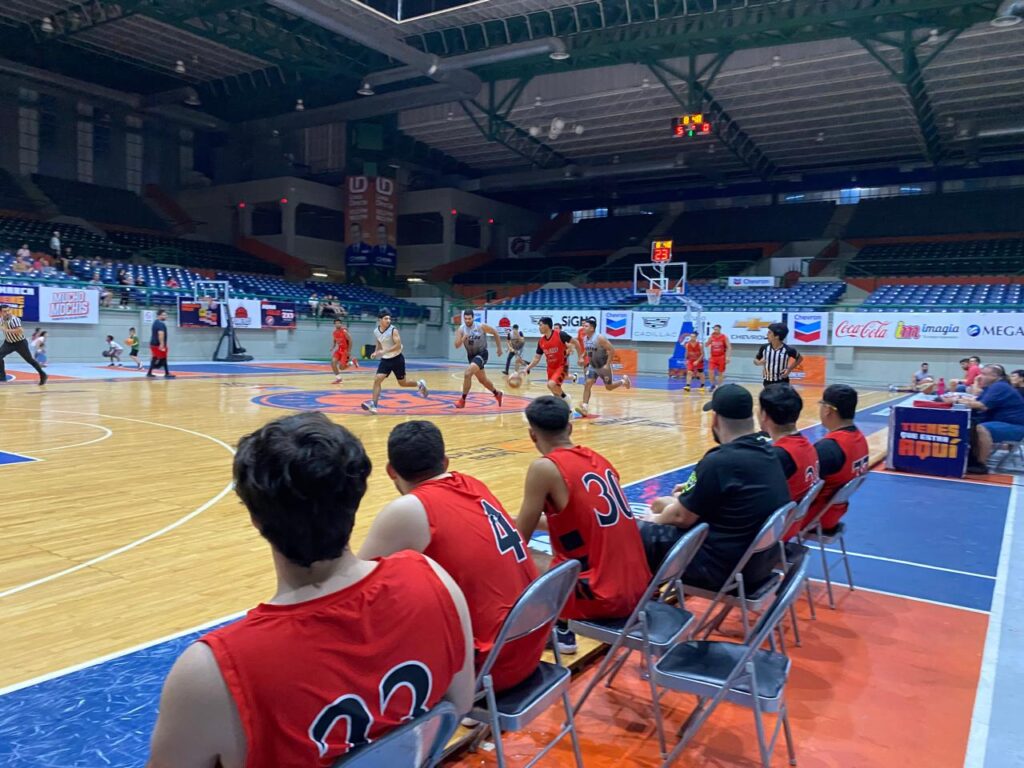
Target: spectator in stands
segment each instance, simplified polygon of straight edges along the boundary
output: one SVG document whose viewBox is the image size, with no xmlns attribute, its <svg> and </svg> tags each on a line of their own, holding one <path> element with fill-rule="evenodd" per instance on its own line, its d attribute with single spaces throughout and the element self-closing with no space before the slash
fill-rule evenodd
<svg viewBox="0 0 1024 768">
<path fill-rule="evenodd" d="M 828 504 L 834 494 L 849 481 L 867 472 L 869 464 L 869 449 L 866 439 L 854 422 L 858 401 L 858 394 L 852 387 L 842 384 L 834 384 L 826 388 L 819 403 L 819 418 L 821 423 L 829 432 L 814 445 L 818 455 L 820 475 L 826 482 L 805 518 L 803 527 L 807 528 Z M 824 534 L 834 533 L 840 519 L 847 510 L 847 504 L 831 507 L 821 521 Z"/>
<path fill-rule="evenodd" d="M 317 317 L 319 317 L 321 313 L 320 299 L 316 293 L 311 293 L 308 300 L 311 314 Z"/>
<path fill-rule="evenodd" d="M 788 335 L 788 327 L 782 323 L 772 323 L 767 330 L 767 343 L 761 346 L 754 360 L 755 365 L 763 368 L 763 386 L 767 387 L 776 384 L 789 384 L 789 377 L 791 373 L 802 361 L 802 355 L 796 349 L 785 343 L 785 339 Z"/>
<path fill-rule="evenodd" d="M 72 251 L 72 246 L 68 245 L 64 249 L 63 255 L 61 257 L 58 265 L 60 270 L 66 273 L 70 274 L 71 270 L 71 263 L 74 257 Z"/>
<path fill-rule="evenodd" d="M 128 274 L 127 270 L 122 267 L 117 270 L 116 276 L 116 280 L 119 285 L 127 285 Z"/>
<path fill-rule="evenodd" d="M 23 243 L 16 253 L 16 259 L 27 263 L 31 266 L 32 258 L 32 254 L 27 243 Z"/>
<path fill-rule="evenodd" d="M 930 394 L 935 391 L 936 383 L 929 371 L 929 363 L 923 362 L 920 369 L 913 375 L 909 386 L 905 387 L 901 387 L 897 385 L 890 385 L 889 390 L 892 392 L 912 392 Z"/>
<path fill-rule="evenodd" d="M 250 610 L 244 619 L 209 633 L 186 649 L 167 676 L 152 741 L 151 766 L 249 765 L 329 767 L 352 748 L 375 741 L 407 719 L 447 699 L 463 714 L 471 707 L 473 689 L 473 647 L 469 615 L 462 592 L 447 573 L 421 553 L 403 552 L 373 561 L 360 560 L 349 548 L 350 537 L 372 465 L 359 439 L 318 412 L 280 418 L 241 440 L 234 461 L 235 487 L 255 528 L 270 544 L 278 590 L 272 599 Z"/>
<path fill-rule="evenodd" d="M 31 260 L 24 260 L 19 258 L 15 259 L 11 267 L 13 272 L 18 273 L 26 273 L 31 272 L 33 268 L 33 264 Z"/>
<path fill-rule="evenodd" d="M 180 288 L 180 284 L 172 274 L 165 282 L 165 287 L 169 289 L 176 289 Z"/>
<path fill-rule="evenodd" d="M 797 429 L 797 421 L 802 410 L 803 402 L 798 392 L 791 386 L 781 384 L 761 390 L 759 397 L 760 415 L 760 428 L 772 438 L 772 450 L 781 465 L 786 478 L 791 500 L 799 503 L 810 488 L 819 479 L 819 461 L 815 446 Z M 794 528 L 786 533 L 787 539 L 795 535 L 798 529 Z"/>
<path fill-rule="evenodd" d="M 974 421 L 976 428 L 972 435 L 974 459 L 967 468 L 969 474 L 986 474 L 988 460 L 995 444 L 1024 441 L 1024 400 L 1010 383 L 1002 365 L 990 364 L 983 367 L 977 380 L 982 392 L 976 399 L 955 394 L 944 397 L 946 401 L 965 404 L 978 413 Z"/>
<path fill-rule="evenodd" d="M 1024 369 L 1018 369 L 1010 372 L 1010 383 L 1018 392 L 1024 398 Z"/>
<path fill-rule="evenodd" d="M 147 283 L 144 276 L 141 274 L 135 281 L 135 285 L 138 287 L 146 287 Z"/>
<path fill-rule="evenodd" d="M 685 482 L 674 487 L 674 495 L 655 499 L 651 504 L 652 519 L 639 523 L 649 565 L 654 570 L 686 530 L 700 523 L 709 524 L 708 537 L 684 574 L 684 583 L 715 591 L 722 586 L 772 513 L 790 501 L 790 493 L 782 467 L 772 450 L 768 437 L 755 431 L 752 396 L 748 390 L 737 384 L 724 384 L 717 388 L 704 409 L 712 411 L 711 433 L 718 446 L 708 451 Z M 771 550 L 754 556 L 742 572 L 750 593 L 768 577 L 779 559 L 778 550 Z"/>
<path fill-rule="evenodd" d="M 471 476 L 449 471 L 442 432 L 430 421 L 413 421 L 397 425 L 389 435 L 387 472 L 401 496 L 384 507 L 375 518 L 358 557 L 371 560 L 405 550 L 419 551 L 445 568 L 466 595 L 473 630 L 476 670 L 483 665 L 509 611 L 538 573 L 511 518 L 487 486 Z M 520 683 L 536 669 L 551 629 L 547 628 L 507 647 L 492 670 L 496 690 L 502 691 Z"/>
<path fill-rule="evenodd" d="M 950 384 L 958 392 L 963 393 L 968 392 L 974 387 L 975 382 L 981 371 L 980 364 L 980 359 L 975 355 L 970 357 L 961 359 L 959 362 L 961 367 L 965 372 L 965 377 L 962 379 L 951 379 Z"/>
<path fill-rule="evenodd" d="M 37 254 L 34 258 L 32 265 L 32 269 L 37 272 L 41 272 L 48 263 L 45 256 L 41 254 Z"/>
<path fill-rule="evenodd" d="M 59 231 L 54 231 L 50 240 L 50 252 L 55 258 L 59 258 L 62 252 L 60 235 Z"/>
<path fill-rule="evenodd" d="M 107 307 L 111 306 L 113 295 L 111 289 L 103 285 L 100 272 L 95 271 L 89 283 L 99 289 L 100 303 L 102 307 Z"/>
</svg>

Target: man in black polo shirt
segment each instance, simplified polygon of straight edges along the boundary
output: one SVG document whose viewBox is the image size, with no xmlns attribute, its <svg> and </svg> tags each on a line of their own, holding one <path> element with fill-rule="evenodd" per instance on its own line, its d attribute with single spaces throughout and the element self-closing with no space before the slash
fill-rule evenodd
<svg viewBox="0 0 1024 768">
<path fill-rule="evenodd" d="M 720 445 L 706 453 L 687 481 L 674 489 L 675 496 L 658 498 L 651 504 L 653 515 L 650 522 L 640 522 L 641 534 L 652 571 L 657 568 L 673 544 L 690 528 L 700 523 L 708 523 L 709 535 L 684 574 L 684 583 L 712 590 L 720 588 L 772 513 L 790 501 L 786 478 L 766 436 L 755 432 L 752 395 L 738 384 L 726 384 L 717 388 L 711 400 L 703 409 L 713 411 L 711 427 L 714 438 Z M 754 556 L 743 571 L 746 584 L 752 588 L 766 579 L 778 561 L 778 552 L 774 548 Z"/>
</svg>

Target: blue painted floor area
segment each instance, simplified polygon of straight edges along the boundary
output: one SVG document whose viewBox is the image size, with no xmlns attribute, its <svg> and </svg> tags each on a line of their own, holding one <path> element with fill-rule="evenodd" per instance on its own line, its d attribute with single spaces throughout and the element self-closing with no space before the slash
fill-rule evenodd
<svg viewBox="0 0 1024 768">
<path fill-rule="evenodd" d="M 38 459 L 22 455 L 0 451 L 0 465 L 25 463 L 38 461 Z"/>
<path fill-rule="evenodd" d="M 888 560 L 852 557 L 854 576 L 859 586 L 986 611 L 991 600 L 1010 488 L 873 472 L 854 502 L 847 518 L 849 551 Z M 178 655 L 205 631 L 181 636 L 62 676 L 7 693 L 0 698 L 0 765 L 48 768 L 134 768 L 145 764 L 163 680 Z M 624 490 L 630 502 L 646 502 L 657 496 L 668 494 L 693 471 L 691 465 L 627 485 Z M 869 434 L 885 426 L 884 407 L 876 406 L 858 415 L 858 423 Z M 1019 687 L 1006 694 L 1019 697 Z M 936 568 L 968 572 L 962 574 Z"/>
</svg>

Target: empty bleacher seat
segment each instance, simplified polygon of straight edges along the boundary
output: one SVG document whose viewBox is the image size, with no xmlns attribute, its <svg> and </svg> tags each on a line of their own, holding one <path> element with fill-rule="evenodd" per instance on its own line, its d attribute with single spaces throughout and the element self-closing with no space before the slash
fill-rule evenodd
<svg viewBox="0 0 1024 768">
<path fill-rule="evenodd" d="M 908 276 L 925 275 L 1016 274 L 1024 270 L 1024 238 L 978 240 L 876 244 L 865 245 L 846 266 L 848 275 L 901 275 Z"/>
<path fill-rule="evenodd" d="M 546 250 L 552 254 L 564 254 L 574 252 L 595 252 L 609 254 L 621 248 L 641 243 L 659 220 L 658 216 L 642 214 L 583 219 L 572 225 L 558 241 L 554 243 Z"/>
<path fill-rule="evenodd" d="M 1024 210 L 1024 190 L 1015 189 L 907 196 L 860 201 L 844 233 L 847 238 L 938 235 L 989 232 L 1020 232 L 1023 228 L 1020 211 Z"/>
<path fill-rule="evenodd" d="M 32 177 L 37 186 L 53 201 L 64 215 L 75 216 L 99 223 L 128 226 L 160 231 L 167 228 L 166 223 L 134 192 L 119 188 L 109 187 L 37 174 Z"/>
<path fill-rule="evenodd" d="M 822 237 L 835 211 L 834 203 L 800 203 L 777 206 L 715 209 L 683 212 L 674 221 L 665 237 L 674 241 L 676 245 L 689 244 L 761 243 L 816 239 Z"/>
<path fill-rule="evenodd" d="M 1010 311 L 1020 311 L 1024 305 L 1024 284 L 984 284 L 938 285 L 894 284 L 880 287 L 870 294 L 857 311 L 915 310 L 920 311 L 960 311 L 971 308 L 981 308 Z"/>
</svg>

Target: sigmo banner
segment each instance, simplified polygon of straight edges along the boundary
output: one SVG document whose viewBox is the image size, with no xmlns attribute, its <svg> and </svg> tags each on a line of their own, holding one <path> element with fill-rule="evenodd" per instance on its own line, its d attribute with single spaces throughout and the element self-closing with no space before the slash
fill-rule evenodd
<svg viewBox="0 0 1024 768">
<path fill-rule="evenodd" d="M 585 319 L 594 318 L 600 325 L 602 312 L 599 310 L 587 311 L 563 309 L 538 309 L 534 310 L 518 309 L 487 309 L 486 323 L 500 330 L 508 329 L 515 324 L 526 337 L 540 338 L 538 323 L 542 317 L 550 317 L 553 323 L 561 325 L 563 330 L 575 337 Z M 621 341 L 626 336 L 617 336 Z"/>
<path fill-rule="evenodd" d="M 728 276 L 728 287 L 734 288 L 753 287 L 775 287 L 775 278 L 772 276 Z"/>
<path fill-rule="evenodd" d="M 828 334 L 829 314 L 824 312 L 791 312 L 786 315 L 785 322 L 790 330 L 786 341 L 795 346 L 828 346 Z"/>
<path fill-rule="evenodd" d="M 702 314 L 702 321 L 701 338 L 706 340 L 714 325 L 720 325 L 723 333 L 728 337 L 731 343 L 738 344 L 760 344 L 766 342 L 766 332 L 769 325 L 783 320 L 782 312 L 711 312 Z"/>
</svg>

